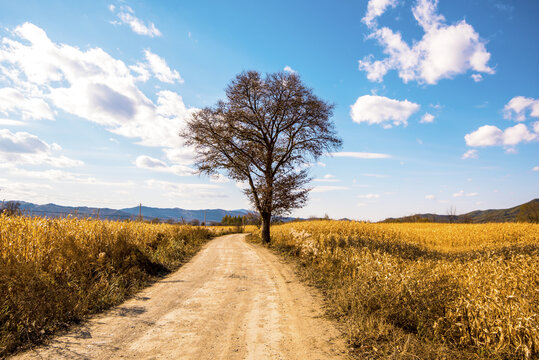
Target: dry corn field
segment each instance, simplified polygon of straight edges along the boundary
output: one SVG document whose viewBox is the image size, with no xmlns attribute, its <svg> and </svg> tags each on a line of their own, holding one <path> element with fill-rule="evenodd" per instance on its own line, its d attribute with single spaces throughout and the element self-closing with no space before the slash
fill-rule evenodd
<svg viewBox="0 0 539 360">
<path fill-rule="evenodd" d="M 232 228 L 209 228 L 161 224 L 150 224 L 135 222 L 120 222 L 74 219 L 51 219 L 20 217 L 7 217 L 0 214 L 0 358 L 22 345 L 37 341 L 73 322 L 79 321 L 88 315 L 117 304 L 140 289 L 155 277 L 176 268 L 199 249 L 201 245 L 211 237 L 229 232 Z"/>
<path fill-rule="evenodd" d="M 377 224 L 337 221 L 308 221 L 272 226 L 272 246 L 299 259 L 309 280 L 322 288 L 326 295 L 330 312 L 344 321 L 350 342 L 354 345 L 359 358 L 390 358 L 394 359 L 435 358 L 457 358 L 530 359 L 539 357 L 539 225 L 522 223 L 484 224 Z"/>
</svg>

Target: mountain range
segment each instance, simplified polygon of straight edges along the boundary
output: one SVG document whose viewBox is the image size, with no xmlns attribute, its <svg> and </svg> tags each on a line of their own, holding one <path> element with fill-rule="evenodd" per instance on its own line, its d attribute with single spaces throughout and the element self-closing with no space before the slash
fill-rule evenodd
<svg viewBox="0 0 539 360">
<path fill-rule="evenodd" d="M 21 201 L 12 201 L 20 204 L 19 208 L 24 214 L 51 217 L 63 217 L 70 215 L 81 217 L 89 217 L 113 220 L 138 219 L 140 211 L 144 220 L 149 221 L 157 218 L 161 221 L 188 222 L 196 219 L 201 222 L 206 221 L 207 223 L 220 222 L 225 215 L 234 216 L 242 216 L 251 212 L 245 209 L 230 210 L 218 209 L 209 209 L 193 210 L 178 208 L 161 208 L 142 206 L 120 209 L 64 206 L 50 203 L 42 205 Z M 472 223 L 501 222 L 512 222 L 520 220 L 538 222 L 539 214 L 539 199 L 535 199 L 530 202 L 506 209 L 499 209 L 477 210 L 460 215 L 452 214 L 443 215 L 426 213 L 396 218 L 387 218 L 381 222 L 403 222 Z M 285 222 L 297 219 L 290 217 L 283 217 L 278 219 Z"/>
<path fill-rule="evenodd" d="M 160 208 L 144 206 L 119 209 L 87 207 L 80 207 L 64 206 L 50 203 L 48 204 L 40 205 L 22 201 L 14 201 L 20 204 L 19 208 L 24 214 L 51 217 L 63 217 L 69 215 L 84 217 L 89 217 L 113 220 L 138 219 L 140 211 L 144 220 L 152 220 L 157 218 L 162 221 L 187 222 L 194 220 L 210 222 L 219 222 L 225 215 L 234 216 L 241 216 L 245 215 L 250 211 L 243 209 L 234 210 L 214 209 L 191 210 L 179 208 Z"/>
</svg>

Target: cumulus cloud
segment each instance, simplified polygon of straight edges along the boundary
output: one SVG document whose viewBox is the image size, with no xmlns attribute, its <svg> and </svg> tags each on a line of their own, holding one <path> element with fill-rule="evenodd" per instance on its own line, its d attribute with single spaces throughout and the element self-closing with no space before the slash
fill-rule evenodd
<svg viewBox="0 0 539 360">
<path fill-rule="evenodd" d="M 129 26 L 133 32 L 138 33 L 136 34 L 152 37 L 158 37 L 162 35 L 159 29 L 151 22 L 147 25 L 141 20 L 134 15 L 133 9 L 128 6 L 121 6 L 119 11 L 116 15 L 121 20 L 113 23 L 125 24 Z M 109 5 L 109 10 L 113 13 L 117 8 L 113 5 Z"/>
<path fill-rule="evenodd" d="M 420 83 L 435 84 L 441 79 L 448 78 L 472 70 L 478 73 L 486 73 L 491 74 L 495 72 L 488 64 L 490 55 L 475 29 L 464 20 L 452 25 L 445 24 L 445 18 L 437 12 L 437 0 L 418 0 L 413 9 L 414 18 L 423 29 L 424 35 L 421 40 L 413 42 L 412 46 L 408 45 L 402 38 L 401 34 L 386 27 L 380 28 L 373 26 L 373 31 L 368 37 L 378 41 L 387 57 L 381 60 L 373 60 L 373 56 L 368 56 L 359 61 L 359 70 L 366 71 L 368 80 L 381 82 L 388 71 L 393 70 L 398 71 L 399 77 L 406 83 L 410 81 L 416 81 Z M 371 7 L 375 9 L 379 9 L 383 12 L 387 7 L 386 2 L 380 0 L 375 2 L 386 6 Z M 370 13 L 374 14 L 369 8 L 365 19 L 371 19 Z M 372 20 L 369 24 L 375 24 Z"/>
<path fill-rule="evenodd" d="M 54 167 L 70 167 L 83 165 L 82 161 L 71 159 L 65 156 L 58 156 L 54 153 L 62 149 L 56 144 L 50 145 L 36 136 L 26 132 L 16 132 L 14 133 L 7 129 L 0 129 L 0 159 L 5 165 L 38 164 L 47 164 Z"/>
<path fill-rule="evenodd" d="M 387 154 L 379 153 L 357 152 L 333 152 L 328 155 L 330 155 L 336 157 L 358 158 L 359 159 L 382 159 L 391 158 L 391 156 Z"/>
<path fill-rule="evenodd" d="M 362 20 L 368 27 L 372 27 L 376 26 L 376 19 L 380 16 L 386 11 L 388 7 L 395 7 L 397 4 L 397 0 L 369 0 L 367 7 L 367 12 L 365 16 Z"/>
<path fill-rule="evenodd" d="M 14 88 L 4 87 L 6 88 L 0 88 L 0 113 L 6 116 L 15 115 L 19 115 L 23 120 L 36 119 L 45 119 L 52 120 L 54 119 L 54 115 L 46 101 L 40 98 L 26 96 L 21 92 Z"/>
<path fill-rule="evenodd" d="M 525 124 L 518 124 L 503 131 L 497 127 L 492 125 L 486 125 L 482 126 L 472 133 L 465 135 L 465 140 L 467 145 L 473 147 L 502 146 L 514 146 L 522 142 L 529 142 L 539 140 L 539 136 L 534 128 L 534 133 L 530 132 Z"/>
<path fill-rule="evenodd" d="M 422 117 L 420 121 L 420 123 L 433 123 L 435 116 L 429 113 L 425 113 Z"/>
<path fill-rule="evenodd" d="M 431 195 L 427 195 L 426 194 L 425 199 L 430 200 L 434 200 L 436 199 L 435 195 L 429 194 Z"/>
<path fill-rule="evenodd" d="M 147 60 L 150 69 L 156 78 L 163 82 L 169 83 L 173 83 L 177 81 L 179 83 L 183 83 L 184 81 L 181 77 L 178 71 L 170 69 L 165 60 L 157 55 L 152 53 L 148 50 L 145 50 L 145 56 Z"/>
<path fill-rule="evenodd" d="M 477 159 L 478 157 L 477 150 L 473 149 L 470 149 L 463 154 L 461 158 L 464 159 Z"/>
<path fill-rule="evenodd" d="M 141 81 L 141 69 L 146 69 L 163 82 L 182 81 L 178 71 L 170 69 L 163 59 L 147 50 L 145 54 L 147 62 L 135 65 L 136 70 L 97 47 L 84 50 L 68 45 L 55 43 L 49 39 L 44 30 L 30 23 L 25 23 L 13 30 L 12 35 L 21 39 L 21 41 L 6 37 L 2 38 L 0 49 L 0 75 L 10 83 L 10 89 L 3 91 L 0 102 L 0 113 L 17 113 L 23 118 L 43 118 L 52 119 L 54 111 L 50 109 L 49 105 L 81 118 L 101 125 L 111 132 L 125 137 L 137 139 L 140 145 L 161 147 L 165 149 L 181 149 L 185 153 L 193 151 L 183 148 L 183 144 L 178 134 L 186 120 L 196 109 L 187 109 L 181 96 L 173 91 L 165 90 L 157 92 L 157 102 L 153 103 L 138 87 L 136 82 Z M 15 109 L 12 103 L 24 104 Z"/>
<path fill-rule="evenodd" d="M 523 96 L 516 96 L 509 101 L 504 107 L 504 118 L 520 122 L 526 120 L 526 113 L 529 112 L 529 116 L 539 118 L 539 99 L 528 98 Z"/>
<path fill-rule="evenodd" d="M 360 123 L 365 122 L 369 124 L 380 124 L 390 128 L 392 122 L 392 124 L 397 126 L 402 124 L 406 127 L 408 118 L 413 114 L 419 110 L 420 106 L 407 100 L 402 101 L 396 100 L 381 96 L 373 95 L 365 95 L 358 98 L 355 103 L 351 106 L 351 110 L 350 114 L 354 122 Z"/>
<path fill-rule="evenodd" d="M 195 174 L 194 170 L 184 165 L 168 165 L 164 162 L 146 155 L 141 155 L 135 160 L 135 164 L 138 168 L 156 171 L 160 172 L 171 173 L 180 176 L 190 176 Z"/>
</svg>

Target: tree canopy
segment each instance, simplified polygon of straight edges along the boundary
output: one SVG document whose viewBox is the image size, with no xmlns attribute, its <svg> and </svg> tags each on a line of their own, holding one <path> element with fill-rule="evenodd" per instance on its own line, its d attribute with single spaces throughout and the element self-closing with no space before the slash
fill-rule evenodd
<svg viewBox="0 0 539 360">
<path fill-rule="evenodd" d="M 226 98 L 215 105 L 195 112 L 180 136 L 185 139 L 186 144 L 194 147 L 197 155 L 195 165 L 200 172 L 210 175 L 222 170 L 232 179 L 246 184 L 245 193 L 259 213 L 262 221 L 262 237 L 265 242 L 270 242 L 270 224 L 272 215 L 281 215 L 306 204 L 310 178 L 308 172 L 308 167 L 322 155 L 340 147 L 342 142 L 337 136 L 331 121 L 333 106 L 314 95 L 311 89 L 306 87 L 297 74 L 280 72 L 269 74 L 263 77 L 257 71 L 248 71 L 237 75 L 226 88 Z"/>
</svg>

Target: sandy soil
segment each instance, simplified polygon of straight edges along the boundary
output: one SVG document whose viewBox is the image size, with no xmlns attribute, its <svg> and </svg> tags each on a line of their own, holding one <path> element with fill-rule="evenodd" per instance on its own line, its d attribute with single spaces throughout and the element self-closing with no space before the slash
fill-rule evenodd
<svg viewBox="0 0 539 360">
<path fill-rule="evenodd" d="M 320 297 L 315 290 L 300 283 L 295 275 L 292 267 L 263 247 L 246 243 L 245 235 L 226 235 L 211 241 L 187 264 L 177 271 L 139 293 L 136 297 L 105 313 L 97 316 L 63 336 L 55 338 L 47 346 L 34 349 L 18 355 L 15 359 L 271 359 L 331 359 L 346 358 L 346 345 L 340 333 L 323 315 Z"/>
</svg>

